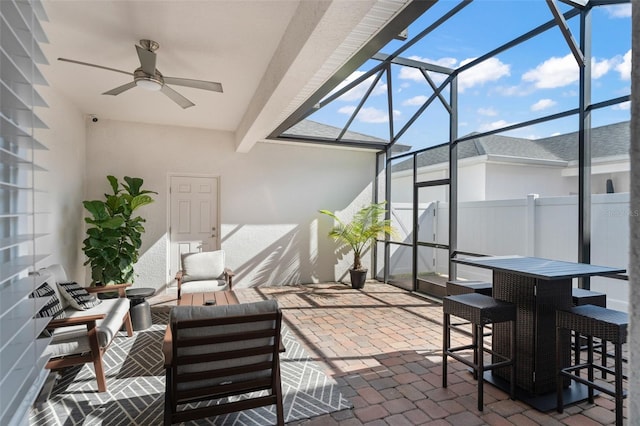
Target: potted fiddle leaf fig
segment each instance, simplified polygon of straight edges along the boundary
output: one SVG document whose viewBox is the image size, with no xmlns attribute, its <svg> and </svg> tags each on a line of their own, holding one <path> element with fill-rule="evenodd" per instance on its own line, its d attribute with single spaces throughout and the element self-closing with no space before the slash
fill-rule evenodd
<svg viewBox="0 0 640 426">
<path fill-rule="evenodd" d="M 364 268 L 361 261 L 362 255 L 370 246 L 374 244 L 377 238 L 382 238 L 387 235 L 392 236 L 396 232 L 392 225 L 390 220 L 385 219 L 386 208 L 385 207 L 386 202 L 373 203 L 360 209 L 349 222 L 345 223 L 331 211 L 325 210 L 319 212 L 332 218 L 336 223 L 327 235 L 343 246 L 349 246 L 353 252 L 354 260 L 350 273 L 352 287 L 359 289 L 364 287 L 368 270 Z"/>
<path fill-rule="evenodd" d="M 86 238 L 83 242 L 83 251 L 88 259 L 83 265 L 90 265 L 92 281 L 92 285 L 105 285 L 117 283 L 134 283 L 134 264 L 138 261 L 145 219 L 133 214 L 141 207 L 154 202 L 153 198 L 148 194 L 157 194 L 157 192 L 142 189 L 143 179 L 126 176 L 121 184 L 115 176 L 107 175 L 113 194 L 105 194 L 105 200 L 91 200 L 82 202 L 85 208 L 92 217 L 85 217 L 85 222 L 89 225 Z"/>
</svg>

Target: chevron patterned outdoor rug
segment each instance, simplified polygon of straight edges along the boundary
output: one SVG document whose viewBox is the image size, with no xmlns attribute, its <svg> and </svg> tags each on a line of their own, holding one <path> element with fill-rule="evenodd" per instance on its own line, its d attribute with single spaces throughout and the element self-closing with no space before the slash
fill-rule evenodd
<svg viewBox="0 0 640 426">
<path fill-rule="evenodd" d="M 132 338 L 128 338 L 123 333 L 114 340 L 105 357 L 108 392 L 98 393 L 93 368 L 87 364 L 67 369 L 56 385 L 48 401 L 39 410 L 33 409 L 30 414 L 30 425 L 111 425 L 128 425 L 147 426 L 162 425 L 165 393 L 165 376 L 161 347 L 169 313 L 153 312 L 153 326 L 144 331 L 136 332 Z M 281 377 L 286 423 L 349 408 L 351 404 L 341 394 L 335 381 L 324 374 L 323 370 L 307 353 L 287 327 L 283 323 L 282 338 L 287 351 L 281 355 Z M 186 423 L 190 425 L 251 425 L 261 426 L 275 424 L 275 408 L 272 406 Z"/>
</svg>

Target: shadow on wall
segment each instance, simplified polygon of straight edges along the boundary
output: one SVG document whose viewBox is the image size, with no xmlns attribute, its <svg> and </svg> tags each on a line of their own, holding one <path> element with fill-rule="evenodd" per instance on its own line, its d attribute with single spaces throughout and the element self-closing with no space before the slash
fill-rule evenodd
<svg viewBox="0 0 640 426">
<path fill-rule="evenodd" d="M 284 286 L 312 282 L 317 275 L 316 271 L 319 253 L 310 251 L 310 234 L 300 231 L 301 227 L 298 226 L 280 236 L 277 240 L 252 256 L 250 260 L 239 266 L 234 264 L 233 268 L 238 278 L 238 287 Z M 226 235 L 223 241 L 228 240 L 230 236 L 240 231 L 245 225 L 240 225 L 232 232 Z M 245 281 L 245 277 L 249 277 L 249 281 Z"/>
<path fill-rule="evenodd" d="M 306 226 L 295 225 L 261 250 L 252 254 L 249 260 L 240 265 L 236 264 L 231 265 L 237 277 L 235 283 L 238 288 L 270 286 L 283 286 L 341 280 L 348 275 L 348 267 L 342 268 L 342 258 L 351 259 L 348 249 L 336 249 L 336 245 L 327 235 L 329 228 L 329 224 L 319 224 L 317 219 Z M 260 234 L 260 230 L 256 230 L 247 225 L 238 225 L 232 231 L 227 232 L 222 242 L 222 247 L 232 239 L 242 233 L 247 234 L 247 228 L 251 228 L 253 235 Z M 234 249 L 224 248 L 227 252 L 227 258 L 239 257 L 229 251 Z M 262 242 L 257 240 L 256 245 Z"/>
</svg>

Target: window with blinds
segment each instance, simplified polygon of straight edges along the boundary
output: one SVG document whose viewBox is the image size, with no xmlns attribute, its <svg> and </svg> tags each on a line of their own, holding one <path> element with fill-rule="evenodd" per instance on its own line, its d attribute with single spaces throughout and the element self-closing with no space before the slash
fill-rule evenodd
<svg viewBox="0 0 640 426">
<path fill-rule="evenodd" d="M 46 107 L 46 103 L 36 90 L 36 86 L 47 84 L 37 65 L 48 63 L 38 44 L 48 41 L 40 24 L 46 17 L 40 0 L 0 0 L 0 425 L 25 424 L 30 408 L 47 376 L 45 350 L 49 339 L 39 337 L 50 318 L 35 318 L 35 314 L 48 301 L 43 298 L 29 298 L 29 294 L 43 282 L 43 278 L 34 273 L 37 263 L 47 256 L 37 251 L 37 242 L 44 234 L 35 228 L 45 206 L 38 206 L 38 188 L 33 187 L 37 174 L 47 172 L 33 161 L 38 151 L 47 148 L 34 137 L 34 129 L 47 128 L 35 113 L 35 107 Z"/>
</svg>

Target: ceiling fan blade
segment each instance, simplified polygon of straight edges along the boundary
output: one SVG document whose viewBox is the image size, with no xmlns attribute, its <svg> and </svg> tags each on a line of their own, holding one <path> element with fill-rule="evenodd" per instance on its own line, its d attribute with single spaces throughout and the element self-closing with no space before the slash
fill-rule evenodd
<svg viewBox="0 0 640 426">
<path fill-rule="evenodd" d="M 156 69 L 156 56 L 155 52 L 148 50 L 136 45 L 137 52 L 141 65 L 142 70 L 147 74 L 151 75 L 155 75 Z"/>
<path fill-rule="evenodd" d="M 103 93 L 103 95 L 117 95 L 136 86 L 136 85 L 135 81 L 123 85 L 115 88 Z"/>
<path fill-rule="evenodd" d="M 222 93 L 223 91 L 221 83 L 215 82 L 182 78 L 170 77 L 163 77 L 166 84 L 170 84 L 201 89 L 213 91 Z"/>
<path fill-rule="evenodd" d="M 195 104 L 177 92 L 166 85 L 162 85 L 161 91 L 171 99 L 178 104 L 184 109 L 188 108 L 195 105 Z"/>
<path fill-rule="evenodd" d="M 78 64 L 106 70 L 122 73 L 131 76 L 133 76 L 133 74 L 129 72 L 116 69 L 99 65 L 83 62 L 70 59 L 62 58 L 58 58 L 59 61 L 61 61 Z"/>
</svg>

